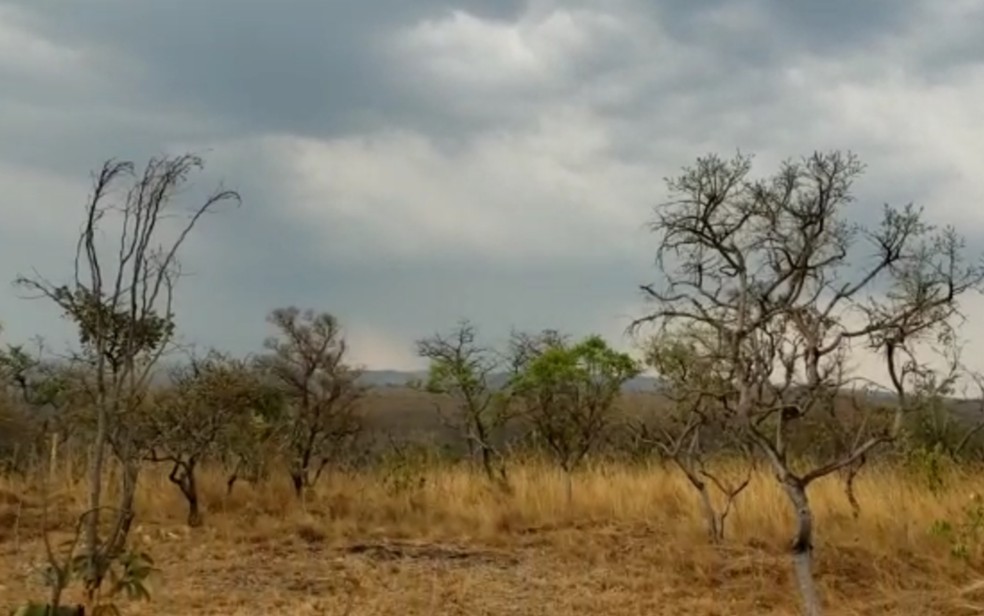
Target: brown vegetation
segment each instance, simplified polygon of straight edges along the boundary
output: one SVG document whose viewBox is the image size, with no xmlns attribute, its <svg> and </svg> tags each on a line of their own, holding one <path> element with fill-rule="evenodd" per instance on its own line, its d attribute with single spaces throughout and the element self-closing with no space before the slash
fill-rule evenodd
<svg viewBox="0 0 984 616">
<path fill-rule="evenodd" d="M 772 479 L 757 473 L 729 521 L 729 541 L 711 546 L 685 476 L 669 467 L 596 464 L 578 475 L 572 508 L 567 506 L 563 477 L 555 466 L 529 461 L 509 469 L 514 491 L 508 495 L 492 489 L 478 467 L 440 466 L 403 468 L 409 480 L 400 482 L 391 470 L 332 475 L 314 489 L 302 510 L 286 474 L 226 496 L 222 469 L 207 468 L 199 481 L 209 524 L 192 530 L 184 526 L 185 502 L 161 472 L 147 473 L 140 484 L 134 542 L 151 550 L 161 571 L 152 582 L 153 602 L 127 605 L 129 614 L 584 614 L 795 614 L 798 608 L 785 542 L 792 525 L 785 497 Z M 971 494 L 984 489 L 984 478 L 969 470 L 952 470 L 945 493 L 933 494 L 918 476 L 896 469 L 872 468 L 857 479 L 867 507 L 857 521 L 832 477 L 810 486 L 818 522 L 818 580 L 831 614 L 967 614 L 984 601 L 975 584 L 981 579 L 984 554 L 978 551 L 965 559 L 953 557 L 950 543 L 929 531 L 936 519 L 959 520 Z M 0 598 L 40 595 L 37 569 L 45 560 L 39 539 L 39 491 L 32 481 L 11 479 L 0 482 Z M 85 501 L 85 485 L 73 480 L 67 468 L 52 494 L 58 515 L 65 523 Z"/>
</svg>

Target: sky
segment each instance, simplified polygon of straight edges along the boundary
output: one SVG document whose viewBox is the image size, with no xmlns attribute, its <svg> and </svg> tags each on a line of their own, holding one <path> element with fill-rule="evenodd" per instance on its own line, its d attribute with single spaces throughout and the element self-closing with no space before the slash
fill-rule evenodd
<svg viewBox="0 0 984 616">
<path fill-rule="evenodd" d="M 647 310 L 637 286 L 655 280 L 654 239 L 646 229 L 653 207 L 667 196 L 663 179 L 706 153 L 753 152 L 757 171 L 768 174 L 781 160 L 833 148 L 856 151 L 869 169 L 857 185 L 860 208 L 875 212 L 883 203 L 924 205 L 933 222 L 958 224 L 973 249 L 984 245 L 984 3 L 977 0 L 713 0 L 497 1 L 185 0 L 0 0 L 0 285 L 33 271 L 67 282 L 91 172 L 109 157 L 145 162 L 149 156 L 194 151 L 208 162 L 184 199 L 223 184 L 242 193 L 242 206 L 205 219 L 185 246 L 177 315 L 183 340 L 240 353 L 258 351 L 267 334 L 266 313 L 286 304 L 333 313 L 343 322 L 355 362 L 377 369 L 418 369 L 413 341 L 469 317 L 492 344 L 513 329 L 557 328 L 578 336 L 598 332 L 625 349 L 624 327 Z M 42 333 L 53 345 L 68 343 L 72 330 L 54 308 L 8 287 L 0 294 L 0 318 L 8 341 Z M 967 341 L 984 343 L 984 300 L 968 298 Z"/>
</svg>

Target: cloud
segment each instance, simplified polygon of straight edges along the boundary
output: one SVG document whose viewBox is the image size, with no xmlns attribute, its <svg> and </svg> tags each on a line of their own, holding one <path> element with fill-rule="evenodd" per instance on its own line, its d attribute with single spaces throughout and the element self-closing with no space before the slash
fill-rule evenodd
<svg viewBox="0 0 984 616">
<path fill-rule="evenodd" d="M 863 83 L 846 83 L 827 93 L 830 107 L 836 111 L 843 130 L 850 131 L 860 142 L 871 144 L 877 166 L 869 164 L 870 172 L 865 179 L 870 194 L 878 187 L 884 192 L 908 194 L 909 198 L 926 206 L 931 216 L 942 223 L 961 224 L 964 232 L 975 234 L 984 231 L 984 211 L 980 206 L 984 197 L 984 179 L 977 171 L 984 162 L 984 155 L 978 145 L 984 137 L 984 128 L 976 120 L 977 106 L 972 100 L 984 95 L 984 69 L 977 69 L 963 74 L 962 84 L 928 84 L 921 79 L 903 76 L 893 76 Z"/>
<path fill-rule="evenodd" d="M 378 366 L 384 366 L 388 369 L 395 370 L 415 371 L 427 367 L 415 354 L 412 345 L 407 344 L 399 335 L 395 336 L 360 324 L 354 323 L 347 326 L 345 332 L 345 339 L 349 343 L 351 351 L 348 357 L 350 362 L 357 366 L 373 365 Z"/>
<path fill-rule="evenodd" d="M 141 160 L 160 152 L 201 151 L 210 164 L 186 196 L 191 199 L 222 181 L 244 193 L 243 207 L 205 220 L 186 247 L 179 316 L 186 338 L 244 353 L 259 348 L 268 310 L 287 303 L 335 312 L 349 327 L 361 361 L 377 366 L 410 362 L 413 340 L 469 316 L 496 340 L 516 328 L 554 327 L 617 338 L 630 317 L 646 309 L 635 288 L 653 278 L 651 239 L 643 227 L 665 194 L 662 179 L 705 152 L 754 151 L 757 172 L 768 173 L 781 160 L 817 149 L 851 148 L 869 165 L 858 186 L 857 220 L 872 220 L 883 202 L 924 204 L 932 219 L 959 224 L 975 250 L 984 237 L 978 102 L 984 94 L 984 23 L 980 2 L 755 0 L 574 2 L 463 0 L 383 1 L 368 3 L 310 0 L 281 5 L 233 0 L 163 2 L 106 0 L 92 6 L 12 0 L 0 10 L 0 177 L 5 224 L 0 229 L 0 278 L 35 268 L 53 277 L 69 272 L 77 214 L 88 190 L 88 173 L 110 155 Z M 56 312 L 0 295 L 0 315 L 13 339 L 39 332 L 71 338 Z"/>
<path fill-rule="evenodd" d="M 426 77 L 454 86 L 459 93 L 478 98 L 484 94 L 499 92 L 504 88 L 510 91 L 545 91 L 566 84 L 578 76 L 580 66 L 591 61 L 593 53 L 604 43 L 615 39 L 624 32 L 621 21 L 609 14 L 581 9 L 559 9 L 538 10 L 531 8 L 519 20 L 510 22 L 480 18 L 465 11 L 457 10 L 439 18 L 425 19 L 408 28 L 397 36 L 392 46 L 395 52 L 408 55 L 420 65 Z"/>
<path fill-rule="evenodd" d="M 544 118 L 535 131 L 488 133 L 459 146 L 447 148 L 418 133 L 395 131 L 337 140 L 288 140 L 277 145 L 293 174 L 288 211 L 306 224 L 322 227 L 326 256 L 337 258 L 425 258 L 438 253 L 513 262 L 534 259 L 582 259 L 624 253 L 617 247 L 640 230 L 640 221 L 652 183 L 647 168 L 617 161 L 606 154 L 609 138 L 602 125 L 589 115 L 575 110 Z"/>
<path fill-rule="evenodd" d="M 0 7 L 0 71 L 8 75 L 14 75 L 29 79 L 56 77 L 60 78 L 71 77 L 85 67 L 83 54 L 77 50 L 61 46 L 52 41 L 36 35 L 18 23 L 18 12 L 8 7 Z"/>
</svg>

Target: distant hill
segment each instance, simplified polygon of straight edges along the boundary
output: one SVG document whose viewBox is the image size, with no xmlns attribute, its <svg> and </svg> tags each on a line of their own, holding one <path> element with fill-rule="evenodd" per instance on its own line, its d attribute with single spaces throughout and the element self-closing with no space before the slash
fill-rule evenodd
<svg viewBox="0 0 984 616">
<path fill-rule="evenodd" d="M 371 387 L 405 387 L 409 382 L 419 379 L 425 379 L 427 375 L 426 371 L 369 370 L 368 370 L 362 374 L 361 382 Z M 622 390 L 630 392 L 638 392 L 657 391 L 659 384 L 659 379 L 648 376 L 639 376 L 626 383 Z M 504 386 L 509 376 L 503 373 L 493 374 L 491 380 L 493 387 L 500 387 Z"/>
<path fill-rule="evenodd" d="M 392 388 L 404 388 L 411 382 L 420 379 L 426 379 L 428 373 L 424 370 L 412 371 L 406 371 L 383 369 L 367 370 L 362 373 L 361 383 L 371 387 Z M 659 380 L 653 377 L 641 376 L 631 380 L 623 387 L 623 391 L 634 392 L 650 392 L 655 390 L 659 384 Z M 168 370 L 180 365 L 179 362 L 161 362 L 151 374 L 151 382 L 158 385 L 163 385 L 169 382 Z M 497 388 L 506 385 L 509 376 L 503 372 L 492 376 L 492 385 Z"/>
<path fill-rule="evenodd" d="M 393 390 L 406 388 L 410 382 L 420 379 L 426 379 L 427 371 L 371 370 L 363 372 L 361 382 L 372 387 Z M 950 400 L 950 405 L 956 417 L 965 421 L 978 421 L 984 418 L 984 406 L 980 401 L 955 399 Z M 661 391 L 661 382 L 659 378 L 651 376 L 639 376 L 627 382 L 623 387 L 623 392 L 638 394 L 657 393 Z M 876 403 L 880 402 L 889 404 L 895 401 L 894 393 L 886 391 L 868 391 L 868 400 Z M 492 385 L 496 388 L 502 387 L 507 383 L 508 377 L 504 372 L 492 375 Z"/>
<path fill-rule="evenodd" d="M 362 373 L 360 382 L 366 385 L 374 387 L 404 387 L 410 382 L 419 379 L 426 378 L 427 373 L 423 371 L 372 370 L 367 370 Z"/>
</svg>

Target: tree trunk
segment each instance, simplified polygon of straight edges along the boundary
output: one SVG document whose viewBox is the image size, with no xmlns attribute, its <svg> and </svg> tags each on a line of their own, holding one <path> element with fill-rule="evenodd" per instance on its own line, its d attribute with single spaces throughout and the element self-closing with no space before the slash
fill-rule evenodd
<svg viewBox="0 0 984 616">
<path fill-rule="evenodd" d="M 99 577 L 98 566 L 98 552 L 100 545 L 99 537 L 102 479 L 108 433 L 108 418 L 109 410 L 104 391 L 100 391 L 100 398 L 96 405 L 96 433 L 89 462 L 88 477 L 90 489 L 87 516 L 85 524 L 85 544 L 87 560 L 86 567 L 86 603 L 91 606 L 97 586 L 92 583 Z"/>
<path fill-rule="evenodd" d="M 855 488 L 855 481 L 858 474 L 859 474 L 866 462 L 866 456 L 862 455 L 858 460 L 841 470 L 844 482 L 845 495 L 851 508 L 853 518 L 857 519 L 860 517 L 861 507 L 856 495 Z"/>
<path fill-rule="evenodd" d="M 125 471 L 124 488 L 124 496 L 121 503 L 121 512 L 122 520 L 116 542 L 114 548 L 114 555 L 120 553 L 125 546 L 135 513 L 135 507 L 134 505 L 139 468 L 135 463 L 128 463 Z"/>
<path fill-rule="evenodd" d="M 572 471 L 565 469 L 566 487 L 566 500 L 568 513 L 572 513 L 573 491 L 573 482 Z"/>
<path fill-rule="evenodd" d="M 302 499 L 305 485 L 303 471 L 291 471 L 290 473 L 292 484 L 296 498 Z"/>
<path fill-rule="evenodd" d="M 234 470 L 229 476 L 226 482 L 227 489 L 226 492 L 226 497 L 231 496 L 234 486 L 238 479 L 238 471 Z"/>
<path fill-rule="evenodd" d="M 139 466 L 133 461 L 124 461 L 123 456 L 118 456 L 118 460 L 122 468 L 122 488 L 119 499 L 119 504 L 114 514 L 115 518 L 114 527 L 99 554 L 99 560 L 93 563 L 92 567 L 93 576 L 85 581 L 85 605 L 89 608 L 93 608 L 98 604 L 99 592 L 103 581 L 108 571 L 108 563 L 116 559 L 123 553 L 132 524 L 134 516 L 134 502 L 136 486 L 139 473 Z"/>
<path fill-rule="evenodd" d="M 121 461 L 122 467 L 122 492 L 120 496 L 120 503 L 117 511 L 115 527 L 110 540 L 107 544 L 105 555 L 110 559 L 116 558 L 124 550 L 134 516 L 134 504 L 136 488 L 139 472 L 139 465 L 133 461 L 125 462 Z"/>
<path fill-rule="evenodd" d="M 723 519 L 719 521 L 719 517 L 714 508 L 710 493 L 707 488 L 707 484 L 701 480 L 699 476 L 693 468 L 676 457 L 673 458 L 676 465 L 686 476 L 690 484 L 698 493 L 701 511 L 705 521 L 706 527 L 710 541 L 715 544 L 720 542 L 723 538 L 724 533 L 723 524 Z"/>
<path fill-rule="evenodd" d="M 226 481 L 226 495 L 229 496 L 233 491 L 235 485 L 240 481 L 244 481 L 255 486 L 260 482 L 268 479 L 269 475 L 265 466 L 260 462 L 251 462 L 241 459 L 240 457 Z"/>
<path fill-rule="evenodd" d="M 861 508 L 854 488 L 854 484 L 858 470 L 852 467 L 848 469 L 847 475 L 845 478 L 845 492 L 852 511 L 852 517 L 857 520 L 860 516 Z"/>
<path fill-rule="evenodd" d="M 53 486 L 57 476 L 58 462 L 59 438 L 59 434 L 56 430 L 51 432 L 50 437 L 49 468 L 49 485 Z"/>
<path fill-rule="evenodd" d="M 490 446 L 482 446 L 481 451 L 484 471 L 489 481 L 496 485 L 505 492 L 510 492 L 511 488 L 509 482 L 507 472 L 502 460 L 498 458 Z"/>
<path fill-rule="evenodd" d="M 86 542 L 89 555 L 94 554 L 98 546 L 99 512 L 100 512 L 102 479 L 107 437 L 107 410 L 104 404 L 100 404 L 97 413 L 97 425 L 95 438 L 89 463 L 89 481 L 90 485 L 89 504 L 89 514 L 86 526 Z"/>
<path fill-rule="evenodd" d="M 170 481 L 179 487 L 186 500 L 189 509 L 186 521 L 188 526 L 194 528 L 202 525 L 202 520 L 197 489 L 197 484 L 195 472 L 197 467 L 197 460 L 193 457 L 188 460 L 175 462 L 173 469 L 169 476 Z"/>
<path fill-rule="evenodd" d="M 719 523 L 718 516 L 714 508 L 709 491 L 703 482 L 697 488 L 700 496 L 701 506 L 710 540 L 714 544 L 720 543 L 723 539 L 724 534 L 723 523 Z"/>
<path fill-rule="evenodd" d="M 799 589 L 806 616 L 821 616 L 822 610 L 813 573 L 813 556 L 812 533 L 813 517 L 806 491 L 806 487 L 798 478 L 788 477 L 783 481 L 785 490 L 795 511 L 797 525 L 792 547 L 792 556 Z"/>
<path fill-rule="evenodd" d="M 495 481 L 495 472 L 493 466 L 491 450 L 486 446 L 481 446 L 481 456 L 483 468 L 487 478 L 491 481 Z"/>
<path fill-rule="evenodd" d="M 194 478 L 191 481 L 192 486 L 190 492 L 187 496 L 189 510 L 187 520 L 187 525 L 193 529 L 202 525 L 202 518 L 200 510 L 199 501 L 196 488 L 194 486 Z"/>
</svg>

